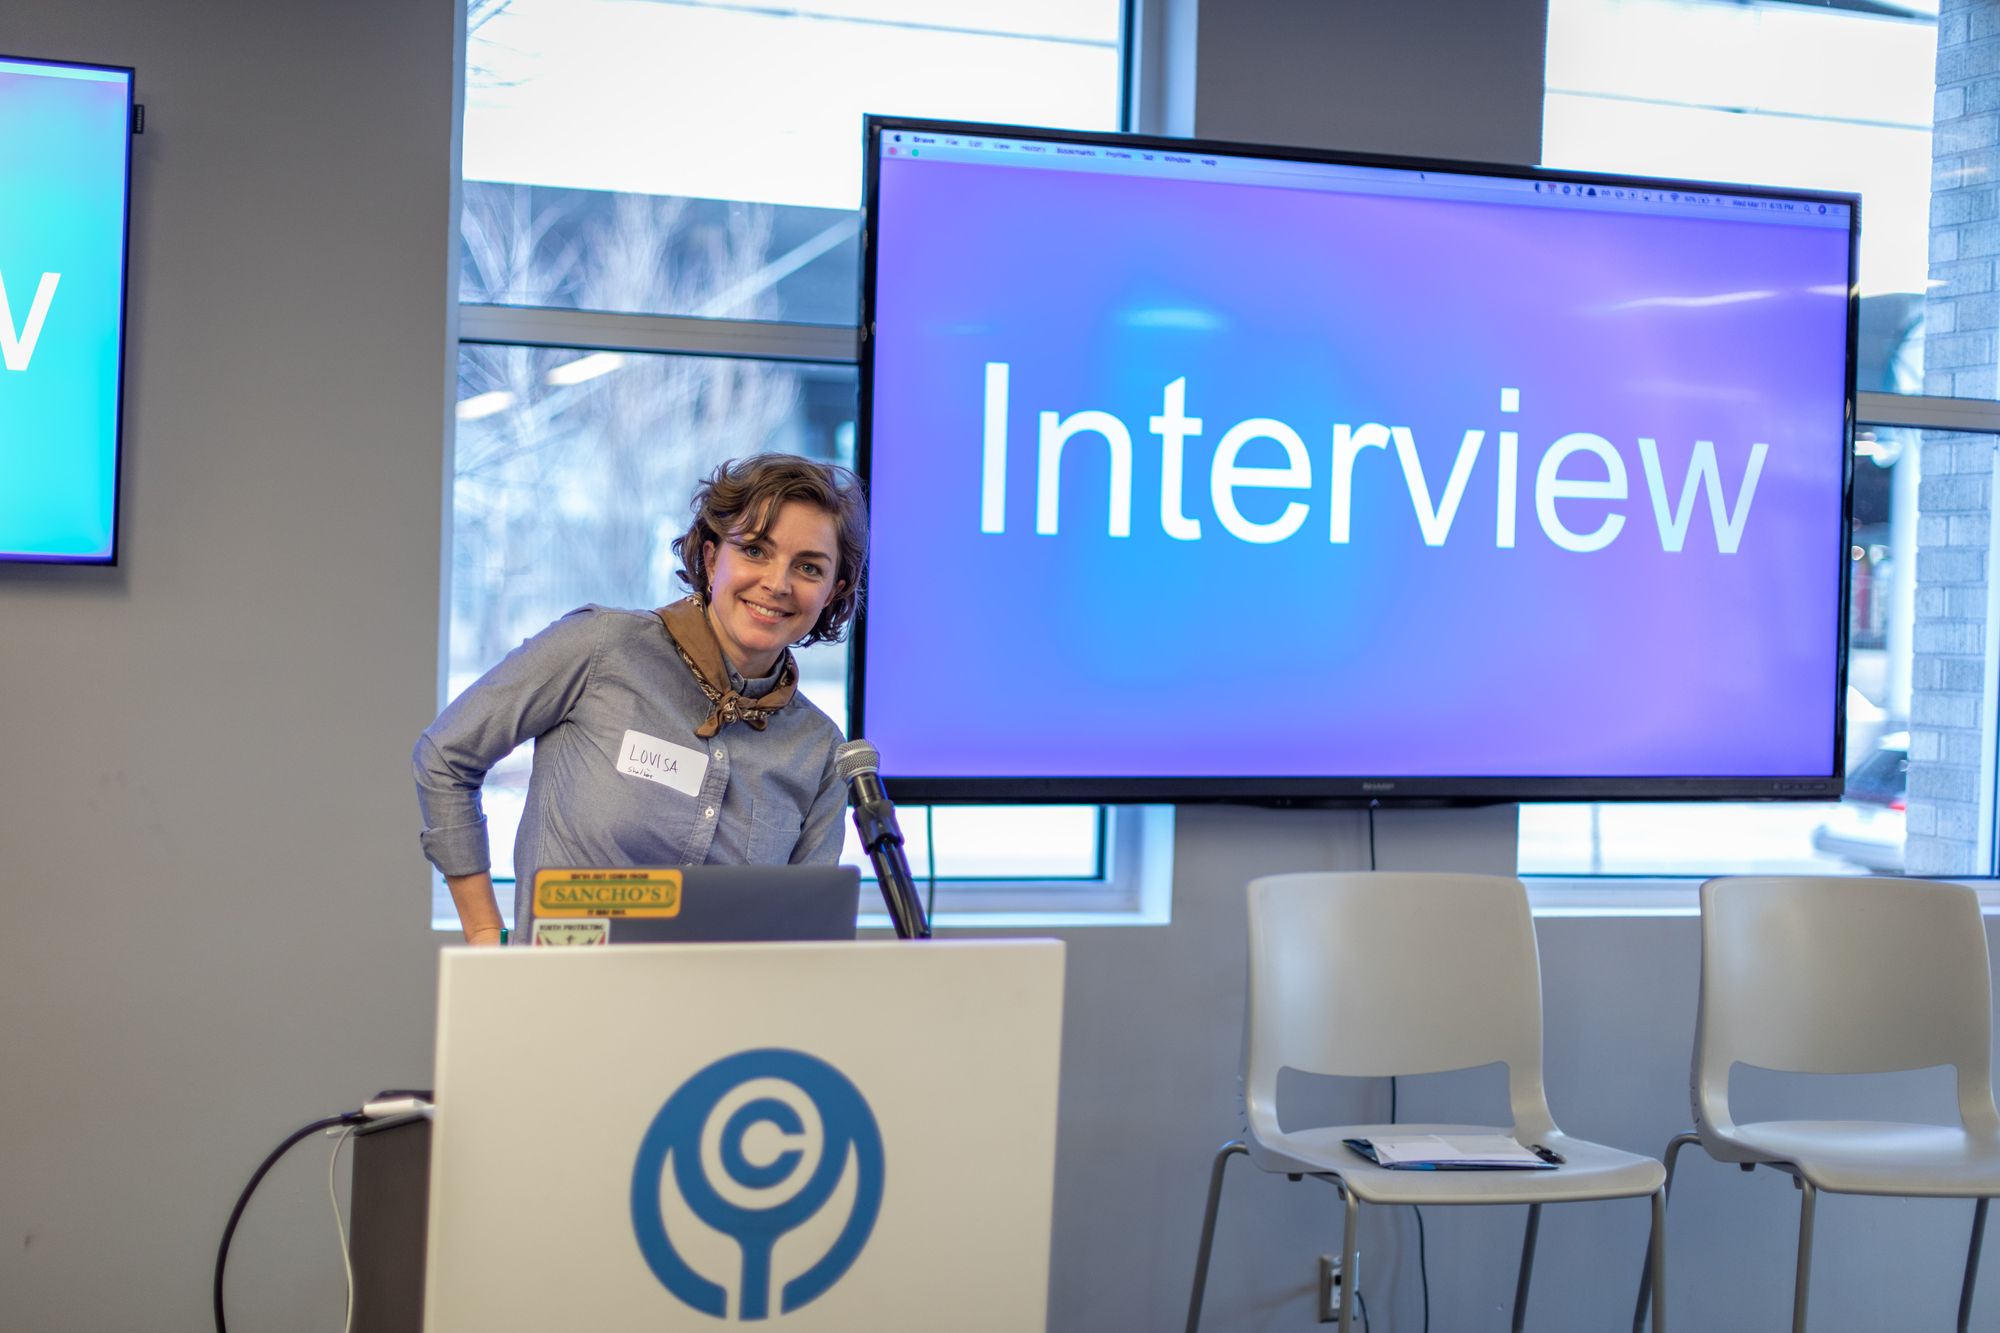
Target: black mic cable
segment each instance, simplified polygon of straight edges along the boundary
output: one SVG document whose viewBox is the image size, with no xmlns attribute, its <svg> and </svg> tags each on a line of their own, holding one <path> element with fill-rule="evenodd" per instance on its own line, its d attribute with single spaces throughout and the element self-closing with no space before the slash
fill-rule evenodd
<svg viewBox="0 0 2000 1333">
<path fill-rule="evenodd" d="M 892 805 L 879 778 L 879 754 L 872 744 L 857 738 L 837 748 L 835 760 L 835 774 L 847 788 L 857 833 L 872 862 L 885 903 L 899 939 L 929 939 L 930 928 L 910 873 L 903 847 L 903 837 Z"/>
<path fill-rule="evenodd" d="M 252 1195 L 265 1176 L 291 1147 L 316 1132 L 341 1126 L 363 1123 L 368 1117 L 361 1112 L 347 1112 L 313 1121 L 291 1134 L 263 1160 L 238 1198 L 222 1234 L 213 1277 L 213 1313 L 217 1333 L 228 1333 L 224 1310 L 224 1279 L 231 1242 Z"/>
<path fill-rule="evenodd" d="M 425 1114 L 430 1110 L 430 1093 L 391 1090 L 380 1093 L 360 1109 L 318 1119 L 294 1131 L 264 1158 L 237 1199 L 221 1237 L 213 1277 L 213 1313 L 216 1333 L 228 1333 L 224 1309 L 224 1281 L 229 1253 L 234 1235 L 253 1194 L 266 1175 L 293 1146 L 316 1132 L 399 1116 Z"/>
</svg>

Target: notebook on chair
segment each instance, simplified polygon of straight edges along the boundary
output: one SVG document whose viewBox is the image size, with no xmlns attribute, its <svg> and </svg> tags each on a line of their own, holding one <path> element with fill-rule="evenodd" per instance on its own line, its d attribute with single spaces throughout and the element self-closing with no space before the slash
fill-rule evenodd
<svg viewBox="0 0 2000 1333">
<path fill-rule="evenodd" d="M 1390 1170 L 1483 1170 L 1552 1169 L 1564 1163 L 1562 1156 L 1539 1144 L 1524 1146 L 1508 1135 L 1488 1134 L 1480 1135 L 1422 1135 L 1342 1139 L 1350 1150 L 1378 1165 Z"/>
</svg>

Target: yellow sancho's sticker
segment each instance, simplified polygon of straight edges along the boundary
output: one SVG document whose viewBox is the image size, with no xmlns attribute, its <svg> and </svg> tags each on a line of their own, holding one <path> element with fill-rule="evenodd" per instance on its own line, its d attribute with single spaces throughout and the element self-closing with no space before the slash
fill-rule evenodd
<svg viewBox="0 0 2000 1333">
<path fill-rule="evenodd" d="M 682 899 L 682 872 L 677 869 L 637 869 L 603 870 L 540 869 L 535 876 L 535 916 L 540 917 L 672 917 L 679 915 Z"/>
</svg>

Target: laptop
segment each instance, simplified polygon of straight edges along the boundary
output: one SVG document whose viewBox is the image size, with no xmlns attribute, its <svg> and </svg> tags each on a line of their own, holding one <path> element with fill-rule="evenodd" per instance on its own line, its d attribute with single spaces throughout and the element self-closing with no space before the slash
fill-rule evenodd
<svg viewBox="0 0 2000 1333">
<path fill-rule="evenodd" d="M 541 868 L 535 878 L 535 912 L 530 943 L 537 946 L 590 946 L 606 944 L 854 940 L 861 887 L 858 870 L 851 866 L 802 866 L 704 865 L 684 868 Z"/>
</svg>

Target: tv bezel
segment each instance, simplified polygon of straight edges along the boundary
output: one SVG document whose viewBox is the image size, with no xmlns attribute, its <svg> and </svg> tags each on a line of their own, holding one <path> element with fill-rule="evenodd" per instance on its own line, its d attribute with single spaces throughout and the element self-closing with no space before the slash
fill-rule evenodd
<svg viewBox="0 0 2000 1333">
<path fill-rule="evenodd" d="M 882 781 L 897 800 L 931 803 L 1067 803 L 1136 804 L 1220 802 L 1274 806 L 1479 805 L 1511 802 L 1833 800 L 1843 795 L 1850 581 L 1859 299 L 1858 274 L 1861 198 L 1847 193 L 1190 138 L 872 115 L 863 122 L 864 167 L 856 467 L 865 485 L 872 476 L 875 325 L 880 201 L 880 135 L 893 131 L 966 137 L 1023 139 L 1185 153 L 1497 177 L 1589 186 L 1673 190 L 1840 204 L 1849 208 L 1840 539 L 1827 559 L 1838 562 L 1834 700 L 1829 773 L 1769 776 L 1412 776 L 1393 774 L 1245 777 L 1060 776 L 1048 778 L 896 775 L 885 762 Z M 848 696 L 851 735 L 865 738 L 868 607 L 865 595 L 853 631 Z"/>
<path fill-rule="evenodd" d="M 112 498 L 109 548 L 104 555 L 71 555 L 7 550 L 0 545 L 0 565 L 52 565 L 118 567 L 122 529 L 123 471 L 125 458 L 124 422 L 127 398 L 126 380 L 129 363 L 129 312 L 131 277 L 131 224 L 133 207 L 132 176 L 137 81 L 135 67 L 98 62 L 0 54 L 0 62 L 126 75 L 126 92 L 118 316 L 116 398 L 113 420 Z"/>
</svg>

